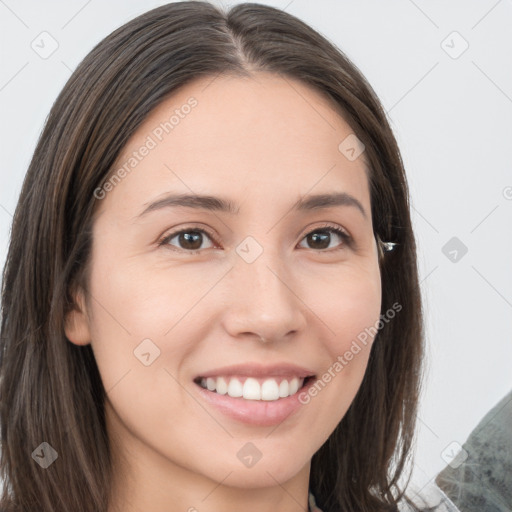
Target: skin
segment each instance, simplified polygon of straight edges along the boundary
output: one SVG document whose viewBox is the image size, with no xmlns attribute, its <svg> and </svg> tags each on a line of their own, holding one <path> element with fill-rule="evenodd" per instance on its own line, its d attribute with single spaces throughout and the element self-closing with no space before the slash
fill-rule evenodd
<svg viewBox="0 0 512 512">
<path fill-rule="evenodd" d="M 288 512 L 306 509 L 311 457 L 322 445 L 345 414 L 364 377 L 372 340 L 306 405 L 277 426 L 252 426 L 233 420 L 199 398 L 195 377 L 205 371 L 226 365 L 249 362 L 269 363 L 285 361 L 309 368 L 321 377 L 365 328 L 378 322 L 381 304 L 381 284 L 364 155 L 351 162 L 338 150 L 339 143 L 353 131 L 327 100 L 306 84 L 259 71 L 251 78 L 222 76 L 197 80 L 179 91 L 154 110 L 129 141 L 116 163 L 120 166 L 141 146 L 156 127 L 193 96 L 199 103 L 99 202 L 94 228 L 89 293 L 77 292 L 78 308 L 67 318 L 66 335 L 77 346 L 91 343 L 106 392 L 107 428 L 113 447 L 115 481 L 110 511 Z M 240 206 L 236 215 L 183 208 L 164 208 L 136 218 L 148 203 L 170 192 L 207 194 L 229 198 Z M 299 197 L 337 190 L 354 196 L 366 210 L 366 217 L 352 205 L 302 212 L 289 211 Z M 201 252 L 193 255 L 179 236 L 158 247 L 158 240 L 183 228 L 208 228 L 214 236 L 204 235 L 197 243 Z M 333 232 L 324 247 L 306 237 L 328 222 L 347 231 L 356 242 L 352 248 Z M 134 349 L 147 337 L 160 349 L 160 356 L 147 367 L 134 356 Z M 264 249 L 261 255 L 249 265 L 235 249 L 249 235 Z M 255 465 L 247 469 L 236 456 L 237 452 L 250 440 L 263 455 Z"/>
</svg>

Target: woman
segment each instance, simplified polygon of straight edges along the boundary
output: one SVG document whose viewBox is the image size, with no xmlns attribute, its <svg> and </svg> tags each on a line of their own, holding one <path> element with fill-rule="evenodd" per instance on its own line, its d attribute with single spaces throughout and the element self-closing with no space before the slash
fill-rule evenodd
<svg viewBox="0 0 512 512">
<path fill-rule="evenodd" d="M 423 341 L 421 304 L 406 179 L 398 147 L 378 99 L 360 72 L 338 49 L 304 23 L 283 11 L 256 4 L 240 4 L 226 13 L 204 2 L 179 2 L 154 9 L 125 24 L 98 44 L 78 67 L 55 102 L 33 156 L 14 217 L 2 291 L 1 427 L 2 437 L 1 469 L 5 484 L 1 505 L 5 510 L 98 511 L 164 510 L 231 511 L 352 510 L 371 511 L 398 510 L 412 444 L 420 382 Z"/>
</svg>

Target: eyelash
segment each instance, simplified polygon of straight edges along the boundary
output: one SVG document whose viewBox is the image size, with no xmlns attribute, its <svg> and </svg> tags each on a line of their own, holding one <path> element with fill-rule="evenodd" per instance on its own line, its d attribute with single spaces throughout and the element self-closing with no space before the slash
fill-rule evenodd
<svg viewBox="0 0 512 512">
<path fill-rule="evenodd" d="M 353 245 L 353 239 L 348 233 L 338 226 L 329 224 L 324 224 L 326 225 L 319 226 L 305 234 L 302 238 L 301 241 L 307 236 L 317 232 L 333 232 L 339 236 L 343 241 L 340 247 L 333 249 L 318 249 L 320 250 L 310 249 L 313 251 L 321 253 L 329 253 L 336 252 L 343 249 L 347 246 L 352 249 Z M 215 243 L 217 243 L 213 234 L 203 228 L 188 227 L 167 235 L 158 241 L 158 247 L 162 246 L 176 252 L 183 252 L 191 255 L 199 253 L 207 249 L 193 250 L 179 249 L 171 246 L 168 242 L 180 234 L 192 232 L 205 234 Z"/>
</svg>

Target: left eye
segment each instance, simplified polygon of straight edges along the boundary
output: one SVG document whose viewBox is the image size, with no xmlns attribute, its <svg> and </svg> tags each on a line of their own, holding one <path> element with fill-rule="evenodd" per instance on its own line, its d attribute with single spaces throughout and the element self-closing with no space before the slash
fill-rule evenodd
<svg viewBox="0 0 512 512">
<path fill-rule="evenodd" d="M 176 247 L 170 242 L 176 238 L 179 246 L 178 248 L 183 250 L 192 254 L 200 252 L 204 234 L 209 240 L 213 239 L 213 235 L 202 229 L 185 229 L 171 234 L 167 236 L 159 242 L 159 246 L 167 246 Z M 334 250 L 343 249 L 345 245 L 351 246 L 351 236 L 340 228 L 331 226 L 324 226 L 309 232 L 303 239 L 310 244 L 317 245 L 309 248 L 326 252 L 325 249 L 329 249 L 333 234 L 337 237 L 341 239 L 341 246 Z"/>
<path fill-rule="evenodd" d="M 343 249 L 345 245 L 350 246 L 351 242 L 350 235 L 340 228 L 327 226 L 328 227 L 318 228 L 310 232 L 303 238 L 309 242 L 309 243 L 318 244 L 319 246 L 311 248 L 318 250 L 322 250 L 328 248 L 332 239 L 332 234 L 333 234 L 342 240 L 341 247 L 337 247 L 335 250 Z"/>
</svg>

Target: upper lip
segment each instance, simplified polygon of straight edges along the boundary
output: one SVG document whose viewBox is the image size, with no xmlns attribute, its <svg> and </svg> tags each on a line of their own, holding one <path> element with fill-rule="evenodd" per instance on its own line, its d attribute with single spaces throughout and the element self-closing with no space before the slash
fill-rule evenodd
<svg viewBox="0 0 512 512">
<path fill-rule="evenodd" d="M 203 372 L 195 378 L 204 377 L 202 378 L 235 375 L 241 375 L 251 377 L 269 377 L 276 376 L 305 378 L 316 374 L 307 368 L 288 363 L 282 363 L 267 365 L 252 363 L 245 363 L 241 364 L 233 365 L 218 368 Z"/>
</svg>

